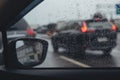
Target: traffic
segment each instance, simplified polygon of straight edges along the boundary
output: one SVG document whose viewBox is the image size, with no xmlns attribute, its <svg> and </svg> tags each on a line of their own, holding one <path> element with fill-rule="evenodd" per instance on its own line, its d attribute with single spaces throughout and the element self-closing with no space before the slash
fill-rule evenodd
<svg viewBox="0 0 120 80">
<path fill-rule="evenodd" d="M 69 28 L 63 27 L 66 28 L 62 30 L 57 34 L 52 37 L 52 42 L 54 50 L 54 52 L 57 52 L 59 47 L 63 47 L 68 48 L 66 49 L 70 52 L 69 53 L 71 52 L 74 53 L 76 52 L 80 54 L 77 55 L 84 55 L 85 53 L 85 49 L 99 50 L 103 50 L 104 54 L 105 55 L 109 55 L 113 47 L 114 48 L 116 45 L 116 41 L 117 35 L 116 31 L 117 29 L 116 25 L 113 24 L 108 21 L 103 19 L 102 17 L 103 16 L 99 14 L 95 14 L 93 20 L 90 20 L 82 21 L 80 26 L 79 23 L 77 26 L 67 27 Z M 81 53 L 79 53 L 80 51 Z"/>
<path fill-rule="evenodd" d="M 24 17 L 18 23 L 14 25 L 9 29 L 8 30 L 8 36 L 9 42 L 16 39 L 20 38 L 24 38 L 26 37 L 40 39 L 46 40 L 49 44 L 47 55 L 47 56 L 44 63 L 35 67 L 41 68 L 50 67 L 52 68 L 57 67 L 61 68 L 62 67 L 66 68 L 68 67 L 79 68 L 86 67 L 84 68 L 97 67 L 120 67 L 120 41 L 119 43 L 120 37 L 120 14 L 118 10 L 120 10 L 117 6 L 119 1 L 115 0 L 117 1 L 111 0 L 112 1 L 107 0 L 106 2 L 114 2 L 112 3 L 107 3 L 107 4 L 102 0 L 98 2 L 93 1 L 93 3 L 86 3 L 85 5 L 81 4 L 87 0 L 83 1 L 78 0 L 74 5 L 73 0 L 72 0 L 68 3 L 65 3 L 65 0 L 61 0 L 59 4 L 54 0 L 53 1 L 54 4 L 50 3 L 49 0 L 45 0 L 41 5 L 39 5 L 30 12 Z M 38 51 L 37 49 L 38 53 L 34 52 L 34 49 L 36 45 L 30 45 L 35 43 L 27 43 L 27 45 L 26 45 L 23 40 L 23 43 L 19 43 L 16 45 L 22 45 L 18 51 L 17 57 L 20 61 L 23 65 L 24 64 L 28 61 L 39 61 L 40 56 L 42 52 Z M 48 4 L 48 7 L 45 7 L 46 4 Z M 1 48 L 2 50 L 2 44 L 0 44 Z M 46 10 L 46 8 L 50 10 L 50 11 Z M 31 58 L 31 55 L 35 57 Z M 22 53 L 27 53 L 23 55 L 22 54 Z M 26 28 L 21 28 L 24 26 Z M 65 6 L 64 8 L 62 7 Z M 24 42 L 24 47 L 23 45 Z"/>
</svg>

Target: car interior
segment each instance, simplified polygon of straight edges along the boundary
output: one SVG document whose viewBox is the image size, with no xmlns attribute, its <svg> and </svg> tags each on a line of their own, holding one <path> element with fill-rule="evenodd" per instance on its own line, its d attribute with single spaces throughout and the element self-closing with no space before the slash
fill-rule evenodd
<svg viewBox="0 0 120 80">
<path fill-rule="evenodd" d="M 119 24 L 111 21 L 112 20 L 114 21 L 120 19 L 120 4 L 119 0 L 105 0 L 107 1 L 102 0 L 97 2 L 94 0 L 63 0 L 58 1 L 56 0 L 0 0 L 0 58 L 0 79 L 3 80 L 61 80 L 63 79 L 68 80 L 73 80 L 77 79 L 82 80 L 115 80 L 119 79 L 120 69 L 119 58 L 120 60 L 119 50 L 120 46 L 119 39 Z M 44 26 L 46 30 L 42 32 L 37 29 Z"/>
</svg>

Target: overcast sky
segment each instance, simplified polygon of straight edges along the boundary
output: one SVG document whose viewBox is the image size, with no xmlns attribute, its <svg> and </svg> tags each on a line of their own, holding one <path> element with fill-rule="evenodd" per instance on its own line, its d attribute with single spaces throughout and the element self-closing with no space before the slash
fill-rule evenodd
<svg viewBox="0 0 120 80">
<path fill-rule="evenodd" d="M 29 24 L 41 24 L 39 25 L 48 24 L 50 22 L 55 22 L 64 20 L 68 20 L 83 19 L 87 19 L 96 12 L 96 4 L 115 4 L 119 2 L 120 0 L 46 0 L 40 4 L 25 16 L 25 18 Z M 80 13 L 80 17 L 78 17 L 78 13 Z M 78 7 L 76 7 L 76 4 L 78 4 Z M 107 8 L 106 11 L 108 11 Z M 115 12 L 116 11 L 112 12 L 115 13 Z"/>
</svg>

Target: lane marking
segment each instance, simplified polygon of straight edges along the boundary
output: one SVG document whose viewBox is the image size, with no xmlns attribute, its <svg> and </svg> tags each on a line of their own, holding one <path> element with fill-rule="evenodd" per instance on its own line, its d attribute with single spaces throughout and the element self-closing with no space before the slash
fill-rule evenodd
<svg viewBox="0 0 120 80">
<path fill-rule="evenodd" d="M 69 62 L 79 66 L 82 67 L 86 68 L 90 68 L 91 66 L 85 64 L 72 59 L 64 56 L 60 56 L 60 58 Z"/>
</svg>

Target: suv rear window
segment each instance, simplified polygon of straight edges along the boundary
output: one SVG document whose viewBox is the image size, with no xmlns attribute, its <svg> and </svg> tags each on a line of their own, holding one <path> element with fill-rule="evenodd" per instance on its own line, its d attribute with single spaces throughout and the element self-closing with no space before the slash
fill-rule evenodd
<svg viewBox="0 0 120 80">
<path fill-rule="evenodd" d="M 80 22 L 65 22 L 67 23 L 62 23 L 57 25 L 56 28 L 57 30 L 61 31 L 70 30 L 74 30 L 72 29 L 77 30 L 78 30 L 81 24 Z"/>
<path fill-rule="evenodd" d="M 112 26 L 110 22 L 90 22 L 89 24 L 88 22 L 88 27 L 91 28 L 111 28 L 111 26 Z"/>
</svg>

